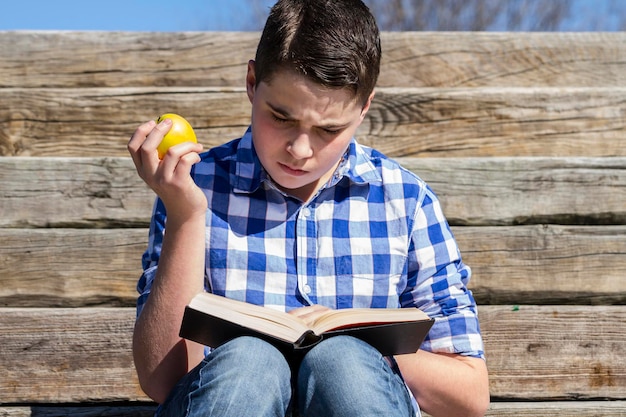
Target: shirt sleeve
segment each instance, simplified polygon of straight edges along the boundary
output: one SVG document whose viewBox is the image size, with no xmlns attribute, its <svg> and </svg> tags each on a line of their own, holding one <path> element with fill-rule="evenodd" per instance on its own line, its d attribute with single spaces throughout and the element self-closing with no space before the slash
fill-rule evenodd
<svg viewBox="0 0 626 417">
<path fill-rule="evenodd" d="M 408 263 L 407 290 L 401 296 L 401 306 L 416 306 L 436 320 L 421 348 L 433 352 L 459 353 L 463 355 L 484 358 L 483 340 L 481 336 L 476 304 L 471 292 L 467 287 L 471 274 L 470 268 L 462 262 L 460 252 L 448 223 L 443 214 L 440 203 L 434 192 L 426 185 L 417 208 L 412 229 Z"/>
<path fill-rule="evenodd" d="M 158 263 L 160 257 L 165 227 L 165 218 L 166 220 L 165 208 L 161 200 L 158 197 L 154 203 L 149 232 L 148 246 L 142 257 L 142 264 L 143 272 L 137 284 L 137 290 L 139 294 L 137 301 L 137 317 L 139 316 L 145 304 L 150 293 L 153 281 L 156 274 Z"/>
</svg>

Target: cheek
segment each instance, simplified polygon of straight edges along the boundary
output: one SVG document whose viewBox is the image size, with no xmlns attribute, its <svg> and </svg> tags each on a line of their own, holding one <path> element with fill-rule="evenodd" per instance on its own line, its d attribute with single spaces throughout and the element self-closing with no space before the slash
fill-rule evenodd
<svg viewBox="0 0 626 417">
<path fill-rule="evenodd" d="M 270 142 L 270 138 L 276 137 L 274 133 L 271 125 L 267 119 L 259 115 L 255 116 L 253 113 L 252 122 L 252 130 L 254 142 L 258 152 L 264 151 L 268 151 L 267 147 L 274 148 Z"/>
<path fill-rule="evenodd" d="M 322 154 L 330 156 L 341 157 L 348 147 L 352 137 L 351 135 L 342 135 L 341 137 L 337 137 L 332 141 L 327 144 L 323 148 L 319 150 L 318 154 Z"/>
</svg>

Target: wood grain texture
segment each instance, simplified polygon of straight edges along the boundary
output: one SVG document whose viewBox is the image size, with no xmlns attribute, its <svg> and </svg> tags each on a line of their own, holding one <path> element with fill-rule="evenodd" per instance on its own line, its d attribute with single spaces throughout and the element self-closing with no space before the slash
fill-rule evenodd
<svg viewBox="0 0 626 417">
<path fill-rule="evenodd" d="M 142 271 L 141 257 L 147 245 L 148 229 L 52 229 L 0 229 L 0 306 L 45 307 L 135 306 L 137 296 L 136 285 Z"/>
<path fill-rule="evenodd" d="M 494 304 L 626 304 L 626 226 L 575 226 L 537 225 L 532 226 L 474 227 L 458 226 L 453 229 L 466 263 L 471 266 L 473 273 L 470 286 L 479 305 Z M 135 287 L 141 273 L 141 256 L 147 244 L 148 230 L 143 228 L 129 229 L 0 229 L 0 307 L 46 307 L 135 306 L 137 294 Z"/>
<path fill-rule="evenodd" d="M 187 32 L 165 33 L 119 32 L 27 32 L 0 32 L 0 87 L 109 87 L 144 86 L 243 86 L 247 61 L 253 59 L 260 32 Z M 379 85 L 385 87 L 534 86 L 624 86 L 626 70 L 626 33 L 530 33 L 430 32 L 384 32 L 381 36 L 383 55 Z"/>
<path fill-rule="evenodd" d="M 626 309 L 622 306 L 524 306 L 517 308 L 510 306 L 484 306 L 479 310 L 490 371 L 490 387 L 493 400 L 519 400 L 626 399 L 626 363 L 622 360 L 626 343 Z M 68 403 L 96 401 L 125 401 L 146 400 L 137 385 L 130 352 L 131 335 L 135 314 L 132 308 L 25 309 L 3 308 L 0 312 L 0 373 L 4 376 L 0 381 L 0 397 L 4 403 Z"/>
<path fill-rule="evenodd" d="M 622 361 L 623 349 L 626 344 L 626 306 L 609 307 L 547 306 L 543 307 L 527 306 L 483 306 L 479 311 L 490 374 L 490 391 L 493 399 L 506 399 L 533 400 L 546 398 L 557 399 L 578 399 L 601 398 L 626 399 L 626 362 Z"/>
<path fill-rule="evenodd" d="M 577 226 L 538 225 L 534 226 L 492 227 L 457 227 L 453 229 L 465 262 L 472 268 L 473 273 L 469 287 L 473 291 L 479 305 L 496 304 L 626 304 L 626 226 Z"/>
<path fill-rule="evenodd" d="M 130 158 L 108 158 L 0 158 L 0 197 L 2 201 L 2 213 L 0 227 L 108 227 L 146 225 L 149 219 L 155 195 L 139 177 Z"/>
<path fill-rule="evenodd" d="M 493 402 L 485 415 L 487 417 L 595 417 L 623 417 L 626 413 L 626 402 L 622 401 L 550 401 L 548 402 Z M 425 417 L 429 417 L 429 414 L 421 413 Z"/>
<path fill-rule="evenodd" d="M 260 33 L 209 32 L 163 33 L 77 31 L 67 32 L 34 31 L 30 32 L 0 32 L 0 55 L 6 58 L 0 66 L 0 87 L 79 87 L 162 86 L 201 86 L 244 85 L 247 61 L 253 58 Z"/>
<path fill-rule="evenodd" d="M 131 352 L 131 337 L 135 316 L 134 309 L 99 308 L 69 309 L 52 308 L 48 309 L 0 309 L 0 343 L 3 347 L 0 351 L 0 372 L 3 376 L 0 383 L 0 397 L 3 403 L 50 403 L 104 401 L 133 401 L 146 399 L 138 385 Z"/>
<path fill-rule="evenodd" d="M 511 158 L 436 158 L 397 158 L 400 163 L 423 178 L 438 194 L 450 223 L 457 225 L 512 225 L 544 223 L 589 225 L 594 224 L 626 224 L 626 172 L 623 158 L 532 158 L 515 157 Z"/>
<path fill-rule="evenodd" d="M 502 402 L 492 403 L 485 417 L 570 417 L 574 416 L 581 417 L 623 417 L 626 413 L 626 401 L 555 401 L 553 402 Z M 106 406 L 91 405 L 87 406 L 58 406 L 0 407 L 0 417 L 153 417 L 156 406 L 151 405 L 142 405 Z M 430 417 L 425 413 L 421 413 L 425 417 Z"/>
<path fill-rule="evenodd" d="M 44 405 L 0 407 L 0 417 L 153 417 L 157 408 L 156 405 L 147 405 L 143 402 L 137 404 L 119 405 L 91 405 L 70 404 L 63 406 Z"/>
<path fill-rule="evenodd" d="M 419 175 L 431 185 L 441 200 L 446 215 L 452 225 L 510 225 L 548 223 L 569 224 L 626 224 L 626 158 L 399 158 L 402 164 Z M 147 225 L 151 212 L 154 195 L 137 175 L 130 158 L 38 158 L 0 157 L 0 197 L 2 201 L 1 227 L 142 227 Z"/>
<path fill-rule="evenodd" d="M 380 89 L 357 135 L 360 141 L 394 157 L 405 156 L 433 157 L 552 156 L 564 157 L 571 156 L 621 156 L 625 154 L 623 141 L 626 136 L 626 89 L 618 88 L 502 88 L 445 89 Z"/>
<path fill-rule="evenodd" d="M 626 85 L 626 73 L 623 69 L 626 46 L 625 33 L 501 33 L 471 32 L 398 32 L 382 34 L 383 62 L 381 70 L 381 86 L 422 86 L 426 87 L 493 86 L 607 86 Z"/>
<path fill-rule="evenodd" d="M 464 88 L 447 89 L 421 88 L 380 88 L 357 135 L 358 140 L 391 156 L 450 157 L 511 156 L 584 156 L 589 157 L 626 156 L 623 141 L 626 135 L 626 86 L 605 88 Z M 250 104 L 243 88 L 156 87 L 124 88 L 41 89 L 37 88 L 0 88 L 0 156 L 127 156 L 126 145 L 134 130 L 142 123 L 166 112 L 179 113 L 189 120 L 202 144 L 208 148 L 241 136 L 249 125 Z"/>
</svg>

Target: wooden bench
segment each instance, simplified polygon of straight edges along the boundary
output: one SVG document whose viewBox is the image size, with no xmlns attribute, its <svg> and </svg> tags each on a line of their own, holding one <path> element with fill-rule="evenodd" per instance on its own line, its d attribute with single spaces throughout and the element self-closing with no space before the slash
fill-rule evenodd
<svg viewBox="0 0 626 417">
<path fill-rule="evenodd" d="M 464 256 L 474 272 L 471 288 L 477 297 L 486 346 L 492 403 L 488 416 L 626 416 L 626 60 L 626 33 L 383 33 L 384 58 L 377 96 L 358 138 L 399 159 L 429 182 L 440 196 Z M 206 148 L 244 134 L 250 111 L 244 88 L 245 63 L 253 56 L 259 33 L 0 32 L 0 306 L 0 416 L 149 416 L 155 407 L 138 387 L 131 355 L 131 336 L 135 315 L 135 284 L 141 272 L 140 257 L 145 247 L 153 195 L 137 176 L 126 151 L 127 140 L 138 124 L 165 112 L 177 112 L 189 119 Z"/>
</svg>

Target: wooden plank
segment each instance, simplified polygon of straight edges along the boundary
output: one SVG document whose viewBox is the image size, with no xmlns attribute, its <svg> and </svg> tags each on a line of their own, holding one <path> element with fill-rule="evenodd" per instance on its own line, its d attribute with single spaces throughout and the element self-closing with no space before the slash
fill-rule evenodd
<svg viewBox="0 0 626 417">
<path fill-rule="evenodd" d="M 138 125 L 167 112 L 178 113 L 185 116 L 192 124 L 200 142 L 208 148 L 245 134 L 250 118 L 250 104 L 243 89 L 197 88 L 147 88 L 96 89 L 0 89 L 0 155 L 40 156 L 127 156 L 126 144 Z"/>
<path fill-rule="evenodd" d="M 253 59 L 260 32 L 188 32 L 166 33 L 118 32 L 23 32 L 0 32 L 0 87 L 111 87 L 134 86 L 243 86 L 247 60 Z M 625 33 L 567 33 L 383 32 L 382 37 L 383 58 L 379 85 L 412 87 L 489 86 L 606 86 L 625 85 L 626 37 Z"/>
<path fill-rule="evenodd" d="M 499 402 L 491 403 L 490 407 L 485 416 L 488 417 L 570 417 L 574 416 L 579 417 L 623 417 L 626 413 L 626 402 L 622 401 L 547 401 L 545 402 Z M 429 414 L 422 413 L 423 417 L 428 417 Z"/>
<path fill-rule="evenodd" d="M 626 82 L 624 67 L 626 52 L 626 34 L 590 33 L 535 33 L 437 32 L 400 32 L 382 34 L 383 64 L 381 70 L 381 86 L 422 86 L 426 87 L 477 86 L 624 86 Z"/>
<path fill-rule="evenodd" d="M 380 88 L 371 109 L 357 135 L 362 143 L 374 147 L 391 156 L 450 157 L 511 156 L 626 156 L 626 149 L 623 145 L 626 123 L 623 110 L 626 106 L 626 86 L 605 88 L 458 88 L 454 89 L 394 88 Z M 175 112 L 185 116 L 194 127 L 200 142 L 208 148 L 241 136 L 249 124 L 250 104 L 243 88 L 147 87 L 143 88 L 108 88 L 56 89 L 12 88 L 0 89 L 0 156 L 125 156 L 128 139 L 139 124 L 166 112 Z"/>
<path fill-rule="evenodd" d="M 174 86 L 178 85 L 201 86 L 244 85 L 247 61 L 253 58 L 260 33 L 210 32 L 188 32 L 166 33 L 75 31 L 66 32 L 46 31 L 0 32 L 0 56 L 4 57 L 0 66 L 0 87 L 81 87 L 160 86 Z"/>
<path fill-rule="evenodd" d="M 502 403 L 498 402 L 491 404 L 486 416 L 501 417 L 569 417 L 573 416 L 582 417 L 623 417 L 626 413 L 626 401 L 556 401 L 554 402 L 506 402 Z"/>
<path fill-rule="evenodd" d="M 0 158 L 0 196 L 2 200 L 2 215 L 0 221 L 0 227 L 114 227 L 123 225 L 127 227 L 145 226 L 150 216 L 155 195 L 138 176 L 129 157 L 125 158 Z"/>
<path fill-rule="evenodd" d="M 362 143 L 376 148 L 391 156 L 447 157 L 538 156 L 566 157 L 571 156 L 625 156 L 626 152 L 623 142 L 626 132 L 626 118 L 622 109 L 626 108 L 626 88 L 498 88 L 450 89 L 380 89 L 357 135 Z M 592 148 L 604 148 L 600 152 Z"/>
<path fill-rule="evenodd" d="M 582 417 L 623 417 L 626 413 L 626 401 L 555 401 L 551 402 L 504 402 L 492 403 L 485 417 L 569 417 L 573 416 Z M 154 416 L 155 406 L 145 405 L 95 406 L 94 405 L 78 406 L 68 405 L 64 406 L 43 406 L 0 407 L 0 417 L 64 417 L 68 416 L 75 417 L 149 417 Z M 423 417 L 428 417 L 428 414 L 422 413 Z"/>
<path fill-rule="evenodd" d="M 0 372 L 3 376 L 0 382 L 0 397 L 3 403 L 48 403 L 110 401 L 133 401 L 146 399 L 138 385 L 131 352 L 131 336 L 135 317 L 134 308 L 100 308 L 66 309 L 53 308 L 49 309 L 0 309 L 0 342 L 3 347 L 0 353 Z"/>
<path fill-rule="evenodd" d="M 101 417 L 153 417 L 156 409 L 156 405 L 145 405 L 145 403 L 117 405 L 97 405 L 81 404 L 57 406 L 36 405 L 32 406 L 6 407 L 0 407 L 0 417 Z"/>
<path fill-rule="evenodd" d="M 490 378 L 490 389 L 493 400 L 542 400 L 605 399 L 626 400 L 626 363 L 622 360 L 626 343 L 626 306 L 537 306 L 523 305 L 516 308 L 509 306 L 484 306 L 480 308 L 481 323 L 485 339 Z M 96 401 L 124 401 L 147 400 L 137 386 L 130 350 L 134 313 L 132 308 L 25 309 L 5 308 L 0 310 L 0 375 L 0 397 L 3 403 L 70 403 Z"/>
<path fill-rule="evenodd" d="M 626 158 L 495 158 L 400 158 L 399 161 L 425 179 L 439 195 L 450 223 L 454 225 L 511 225 L 545 223 L 572 224 L 626 224 Z M 54 158 L 0 157 L 0 197 L 2 201 L 1 227 L 142 227 L 147 225 L 153 202 L 153 194 L 137 175 L 130 158 Z"/>
<path fill-rule="evenodd" d="M 473 273 L 470 286 L 479 304 L 626 304 L 626 230 L 626 226 L 575 226 L 537 225 L 531 226 L 497 227 L 457 227 L 453 228 L 465 262 L 471 266 Z"/>
<path fill-rule="evenodd" d="M 512 225 L 546 223 L 569 224 L 626 224 L 626 166 L 623 158 L 518 158 L 456 158 L 452 159 L 414 158 L 397 158 L 402 164 L 422 177 L 439 195 L 445 212 L 451 224 L 460 225 Z"/>
<path fill-rule="evenodd" d="M 0 229 L 0 306 L 41 307 L 135 306 L 137 296 L 136 285 L 141 273 L 141 257 L 148 241 L 148 229 Z"/>
<path fill-rule="evenodd" d="M 526 400 L 553 399 L 626 399 L 626 363 L 622 360 L 626 343 L 626 306 L 609 307 L 547 306 L 542 307 L 521 305 L 517 306 L 488 306 L 478 307 L 486 346 L 486 353 L 490 374 L 490 390 L 493 400 L 508 399 Z"/>
<path fill-rule="evenodd" d="M 474 227 L 457 226 L 453 228 L 466 263 L 472 267 L 473 275 L 470 286 L 479 304 L 626 304 L 626 226 L 579 226 L 533 225 L 534 226 Z M 140 260 L 147 242 L 148 230 L 143 228 L 131 229 L 0 229 L 0 307 L 37 307 L 134 306 L 137 295 L 135 287 L 141 272 Z"/>
</svg>

